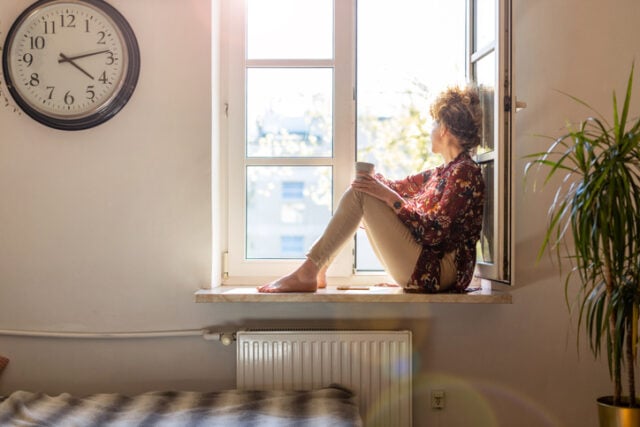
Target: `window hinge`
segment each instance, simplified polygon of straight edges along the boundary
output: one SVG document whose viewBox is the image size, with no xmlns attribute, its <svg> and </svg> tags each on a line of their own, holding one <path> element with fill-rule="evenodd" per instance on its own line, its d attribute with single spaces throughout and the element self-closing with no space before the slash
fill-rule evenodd
<svg viewBox="0 0 640 427">
<path fill-rule="evenodd" d="M 223 279 L 227 279 L 229 278 L 228 265 L 228 252 L 223 252 L 222 257 L 222 273 Z"/>
</svg>

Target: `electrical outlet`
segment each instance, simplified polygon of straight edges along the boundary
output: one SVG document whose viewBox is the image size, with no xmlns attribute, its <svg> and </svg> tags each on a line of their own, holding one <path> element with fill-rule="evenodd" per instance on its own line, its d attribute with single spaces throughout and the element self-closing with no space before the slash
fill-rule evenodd
<svg viewBox="0 0 640 427">
<path fill-rule="evenodd" d="M 443 390 L 432 390 L 431 393 L 431 405 L 432 409 L 442 410 L 445 406 L 445 391 Z"/>
</svg>

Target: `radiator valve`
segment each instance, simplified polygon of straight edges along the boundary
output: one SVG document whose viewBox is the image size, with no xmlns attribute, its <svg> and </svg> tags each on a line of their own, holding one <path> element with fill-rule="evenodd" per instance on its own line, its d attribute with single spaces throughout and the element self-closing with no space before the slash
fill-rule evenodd
<svg viewBox="0 0 640 427">
<path fill-rule="evenodd" d="M 211 332 L 204 329 L 202 337 L 206 340 L 219 340 L 224 346 L 228 346 L 232 344 L 235 340 L 235 333 L 221 332 Z"/>
</svg>

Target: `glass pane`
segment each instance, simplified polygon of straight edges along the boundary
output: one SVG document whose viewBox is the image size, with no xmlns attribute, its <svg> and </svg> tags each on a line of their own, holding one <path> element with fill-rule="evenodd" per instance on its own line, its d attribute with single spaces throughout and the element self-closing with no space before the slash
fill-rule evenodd
<svg viewBox="0 0 640 427">
<path fill-rule="evenodd" d="M 485 47 L 494 42 L 496 27 L 495 29 L 496 1 L 494 0 L 474 0 L 474 7 L 475 11 L 474 22 L 474 52 Z"/>
<path fill-rule="evenodd" d="M 442 162 L 441 157 L 432 154 L 430 150 L 431 119 L 429 113 L 429 106 L 435 97 L 448 86 L 465 83 L 466 37 L 464 29 L 466 25 L 465 1 L 439 0 L 435 1 L 415 0 L 367 0 L 358 2 L 357 17 L 357 160 L 376 163 L 376 170 L 391 179 L 399 179 L 424 169 L 436 166 Z M 356 265 L 358 270 L 372 270 L 372 261 L 378 262 L 370 248 L 362 248 L 363 244 L 370 245 L 362 231 L 357 238 Z M 376 270 L 383 270 L 378 263 Z"/>
<path fill-rule="evenodd" d="M 483 112 L 483 121 L 481 134 L 482 138 L 480 147 L 478 147 L 478 153 L 493 151 L 495 144 L 494 121 L 494 91 L 492 87 L 480 86 L 481 105 Z"/>
<path fill-rule="evenodd" d="M 477 261 L 485 263 L 494 263 L 494 257 L 493 253 L 494 245 L 494 163 L 491 161 L 486 163 L 481 164 L 481 168 L 485 183 L 485 203 L 483 217 L 483 225 L 481 233 L 481 237 L 477 245 Z"/>
<path fill-rule="evenodd" d="M 331 201 L 332 179 L 331 167 L 316 167 L 248 166 L 246 172 L 247 183 L 246 242 L 246 258 L 254 259 L 304 258 L 307 250 L 320 235 L 331 217 L 332 207 Z"/>
<path fill-rule="evenodd" d="M 484 57 L 474 64 L 474 73 L 480 89 L 483 112 L 482 142 L 478 150 L 478 154 L 489 152 L 494 150 L 495 144 L 494 117 L 494 91 L 496 75 L 495 68 L 495 51 Z"/>
<path fill-rule="evenodd" d="M 247 157 L 332 157 L 332 136 L 333 70 L 329 68 L 249 68 L 247 72 Z"/>
<path fill-rule="evenodd" d="M 329 59 L 333 57 L 333 0 L 249 0 L 247 4 L 248 12 L 247 50 L 249 59 Z"/>
<path fill-rule="evenodd" d="M 475 63 L 474 64 L 474 74 L 476 83 L 483 86 L 492 88 L 495 86 L 496 78 L 496 60 L 495 51 L 493 51 L 485 56 L 484 56 Z"/>
<path fill-rule="evenodd" d="M 368 238 L 364 229 L 358 229 L 356 233 L 356 265 L 358 271 L 381 271 L 383 268 L 372 247 L 368 240 Z"/>
</svg>

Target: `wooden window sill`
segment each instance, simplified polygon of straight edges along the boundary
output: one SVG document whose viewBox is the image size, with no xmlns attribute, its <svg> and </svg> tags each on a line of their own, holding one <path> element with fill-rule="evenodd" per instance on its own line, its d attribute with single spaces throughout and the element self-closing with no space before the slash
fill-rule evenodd
<svg viewBox="0 0 640 427">
<path fill-rule="evenodd" d="M 204 290 L 200 290 L 195 293 L 195 303 L 212 303 L 227 302 L 236 303 L 259 302 L 272 302 L 281 303 L 285 302 L 312 303 L 413 303 L 461 303 L 484 304 L 512 304 L 511 293 L 488 289 L 481 289 L 463 294 L 422 294 L 404 293 L 401 288 L 378 287 L 372 286 L 367 290 L 339 290 L 334 286 L 330 286 L 325 289 L 320 289 L 313 293 L 287 293 L 271 294 L 259 293 L 254 286 L 222 286 Z"/>
</svg>

